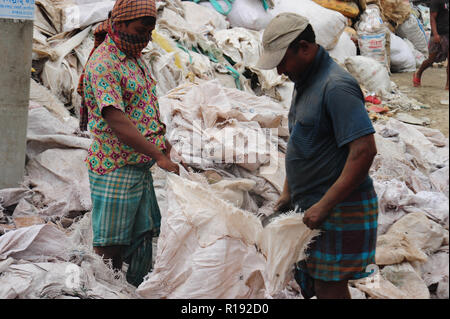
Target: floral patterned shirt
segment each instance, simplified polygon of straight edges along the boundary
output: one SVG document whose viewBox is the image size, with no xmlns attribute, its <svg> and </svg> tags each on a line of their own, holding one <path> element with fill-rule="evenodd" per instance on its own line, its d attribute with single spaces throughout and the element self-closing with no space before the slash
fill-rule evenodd
<svg viewBox="0 0 450 319">
<path fill-rule="evenodd" d="M 124 53 L 119 50 L 111 38 L 107 35 L 105 41 L 95 50 L 86 66 L 86 75 L 84 79 L 86 105 L 88 110 L 88 127 L 93 137 L 93 141 L 90 147 L 86 161 L 90 170 L 100 175 L 106 174 L 126 165 L 131 165 L 151 162 L 151 158 L 120 142 L 102 116 L 102 108 L 112 106 L 124 112 L 140 132 L 149 141 L 162 151 L 166 150 L 166 142 L 165 137 L 166 127 L 160 120 L 159 106 L 155 92 L 156 84 L 150 74 L 148 67 L 141 58 L 135 59 L 128 58 Z"/>
</svg>

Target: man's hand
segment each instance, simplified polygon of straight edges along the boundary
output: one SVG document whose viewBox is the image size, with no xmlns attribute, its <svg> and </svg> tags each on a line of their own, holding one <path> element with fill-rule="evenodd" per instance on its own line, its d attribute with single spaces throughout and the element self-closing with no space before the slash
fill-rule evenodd
<svg viewBox="0 0 450 319">
<path fill-rule="evenodd" d="M 291 199 L 290 192 L 287 179 L 285 179 L 284 187 L 281 194 L 279 199 L 276 204 L 274 208 L 275 212 L 285 212 L 289 210 L 291 205 Z"/>
<path fill-rule="evenodd" d="M 284 212 L 288 210 L 289 210 L 291 202 L 290 195 L 288 194 L 282 193 L 274 208 L 275 212 Z"/>
<path fill-rule="evenodd" d="M 342 202 L 363 182 L 367 175 L 372 164 L 373 160 L 377 153 L 375 141 L 373 134 L 369 134 L 349 143 L 349 154 L 343 170 L 340 176 L 325 194 L 320 201 L 307 210 L 304 217 L 304 222 L 310 229 L 316 229 L 321 226 L 335 206 Z"/>
<path fill-rule="evenodd" d="M 330 212 L 324 209 L 320 206 L 316 204 L 306 211 L 303 218 L 303 221 L 306 226 L 312 230 L 317 229 L 321 226 L 328 216 Z"/>
</svg>

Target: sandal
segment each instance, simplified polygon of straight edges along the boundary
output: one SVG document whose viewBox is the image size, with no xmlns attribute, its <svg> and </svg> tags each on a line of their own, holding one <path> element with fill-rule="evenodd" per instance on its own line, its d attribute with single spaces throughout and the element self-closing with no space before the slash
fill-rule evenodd
<svg viewBox="0 0 450 319">
<path fill-rule="evenodd" d="M 420 87 L 421 85 L 421 79 L 417 77 L 416 73 L 414 73 L 413 76 L 413 83 L 414 87 Z"/>
</svg>

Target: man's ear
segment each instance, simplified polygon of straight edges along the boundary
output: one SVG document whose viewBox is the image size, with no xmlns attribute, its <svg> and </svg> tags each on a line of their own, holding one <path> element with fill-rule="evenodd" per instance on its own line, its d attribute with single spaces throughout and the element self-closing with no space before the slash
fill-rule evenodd
<svg viewBox="0 0 450 319">
<path fill-rule="evenodd" d="M 299 49 L 298 51 L 304 54 L 309 51 L 310 45 L 310 43 L 304 40 L 300 40 L 299 45 Z"/>
</svg>

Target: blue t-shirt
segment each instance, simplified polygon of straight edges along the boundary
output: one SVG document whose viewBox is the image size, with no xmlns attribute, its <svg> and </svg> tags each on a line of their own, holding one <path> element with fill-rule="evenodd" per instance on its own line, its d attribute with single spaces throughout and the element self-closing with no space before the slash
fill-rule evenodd
<svg viewBox="0 0 450 319">
<path fill-rule="evenodd" d="M 345 165 L 349 152 L 348 143 L 366 135 L 376 133 L 365 107 L 364 96 L 357 81 L 346 71 L 333 61 L 326 51 L 321 46 L 313 63 L 296 87 L 289 115 L 289 128 L 291 133 L 286 154 L 286 166 L 287 178 L 293 204 L 299 204 L 301 209 L 306 210 L 319 201 L 339 177 Z M 356 190 L 365 191 L 373 187 L 371 178 L 367 175 L 366 179 Z"/>
</svg>

